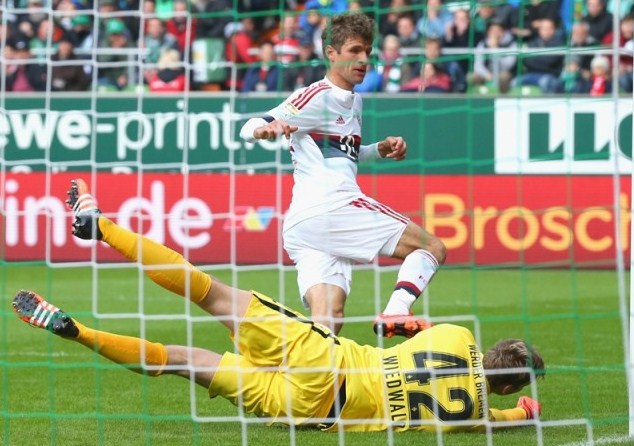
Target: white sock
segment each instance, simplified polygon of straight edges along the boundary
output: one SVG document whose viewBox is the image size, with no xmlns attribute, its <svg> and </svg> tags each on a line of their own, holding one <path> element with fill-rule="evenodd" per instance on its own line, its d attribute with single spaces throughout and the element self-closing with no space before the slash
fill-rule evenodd
<svg viewBox="0 0 634 446">
<path fill-rule="evenodd" d="M 394 315 L 409 314 L 410 308 L 414 302 L 428 285 L 439 266 L 437 261 L 431 253 L 425 250 L 419 249 L 408 255 L 404 260 L 399 272 L 395 288 L 383 312 L 386 315 Z"/>
</svg>

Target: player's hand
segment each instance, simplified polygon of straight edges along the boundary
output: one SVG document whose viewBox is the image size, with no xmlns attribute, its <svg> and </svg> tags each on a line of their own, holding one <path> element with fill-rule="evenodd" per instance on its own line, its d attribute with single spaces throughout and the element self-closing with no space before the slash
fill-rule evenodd
<svg viewBox="0 0 634 446">
<path fill-rule="evenodd" d="M 518 399 L 517 407 L 521 408 L 525 411 L 527 415 L 527 419 L 533 419 L 538 418 L 541 413 L 541 406 L 538 401 L 527 396 L 523 396 Z"/>
<path fill-rule="evenodd" d="M 406 155 L 407 147 L 406 143 L 402 137 L 397 137 L 389 136 L 382 141 L 378 145 L 378 149 L 379 153 L 382 158 L 391 158 L 397 161 L 404 159 Z"/>
<path fill-rule="evenodd" d="M 266 125 L 259 127 L 255 129 L 253 134 L 254 138 L 259 139 L 276 139 L 278 136 L 283 135 L 288 139 L 290 139 L 290 134 L 298 130 L 298 126 L 292 126 L 285 121 L 281 120 L 274 120 Z"/>
</svg>

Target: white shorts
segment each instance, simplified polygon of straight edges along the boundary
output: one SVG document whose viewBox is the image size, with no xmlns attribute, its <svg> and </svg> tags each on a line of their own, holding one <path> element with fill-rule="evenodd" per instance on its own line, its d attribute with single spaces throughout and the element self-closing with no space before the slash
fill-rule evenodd
<svg viewBox="0 0 634 446">
<path fill-rule="evenodd" d="M 305 306 L 304 296 L 308 289 L 316 284 L 327 283 L 341 287 L 348 295 L 351 287 L 351 268 L 354 261 L 365 263 L 371 262 L 377 255 L 392 256 L 397 245 L 409 221 L 406 217 L 370 198 L 366 197 L 356 199 L 348 205 L 325 214 L 304 220 L 284 232 L 284 248 L 296 266 L 298 273 L 298 284 L 302 301 Z"/>
</svg>

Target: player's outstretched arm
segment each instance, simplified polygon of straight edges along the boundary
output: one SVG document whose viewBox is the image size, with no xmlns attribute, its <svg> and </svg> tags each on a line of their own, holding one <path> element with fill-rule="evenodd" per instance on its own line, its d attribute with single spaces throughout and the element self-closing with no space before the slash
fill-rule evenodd
<svg viewBox="0 0 634 446">
<path fill-rule="evenodd" d="M 527 396 L 521 396 L 519 399 L 515 408 L 501 410 L 497 409 L 490 409 L 490 421 L 520 421 L 533 419 L 537 419 L 541 414 L 541 406 L 538 401 Z"/>
<path fill-rule="evenodd" d="M 286 139 L 290 139 L 291 134 L 298 130 L 298 126 L 294 126 L 283 120 L 273 120 L 268 122 L 262 118 L 252 118 L 245 123 L 241 129 L 240 134 L 241 137 L 248 142 L 255 142 L 256 140 L 267 139 L 275 139 L 283 134 Z"/>
</svg>

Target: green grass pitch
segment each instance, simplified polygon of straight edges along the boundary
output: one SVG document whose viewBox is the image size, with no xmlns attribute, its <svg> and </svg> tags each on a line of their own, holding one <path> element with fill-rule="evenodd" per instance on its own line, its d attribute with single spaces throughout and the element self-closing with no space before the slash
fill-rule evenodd
<svg viewBox="0 0 634 446">
<path fill-rule="evenodd" d="M 189 335 L 196 346 L 222 351 L 232 348 L 225 329 L 193 307 L 191 313 L 196 319 L 188 335 L 186 322 L 165 315 L 186 313 L 184 299 L 166 293 L 132 268 L 56 268 L 39 265 L 0 264 L 0 288 L 5 302 L 0 313 L 0 443 L 14 445 L 230 445 L 237 444 L 272 445 L 335 445 L 344 440 L 347 445 L 395 444 L 492 445 L 585 445 L 590 434 L 599 445 L 634 444 L 627 439 L 628 411 L 622 333 L 617 288 L 617 274 L 613 271 L 514 269 L 443 269 L 432 282 L 429 294 L 430 315 L 438 320 L 454 315 L 473 315 L 478 319 L 483 349 L 502 337 L 523 337 L 539 347 L 548 367 L 548 376 L 537 384 L 545 425 L 496 431 L 489 442 L 485 434 L 452 434 L 441 437 L 422 433 L 328 434 L 314 430 L 262 425 L 220 398 L 209 400 L 204 389 L 191 387 L 187 381 L 177 377 L 150 378 L 129 372 L 82 347 L 21 323 L 12 313 L 9 302 L 19 288 L 33 288 L 84 323 L 102 329 L 168 343 L 186 343 Z M 352 293 L 347 304 L 347 316 L 353 317 L 341 334 L 363 343 L 378 344 L 369 321 L 387 300 L 396 272 L 355 271 Z M 279 274 L 277 270 L 261 271 L 211 271 L 228 283 L 235 277 L 242 288 L 254 288 L 276 298 L 284 290 L 287 305 L 299 310 L 294 273 Z M 503 408 L 513 406 L 518 397 L 492 397 L 491 406 Z M 221 417 L 219 422 L 196 422 L 191 419 L 192 408 L 200 418 Z M 96 290 L 99 296 L 97 311 L 104 316 L 94 318 L 91 297 Z M 143 325 L 135 315 L 142 312 L 152 315 Z M 375 301 L 375 285 L 383 297 L 379 305 Z M 475 323 L 465 319 L 464 324 L 473 329 Z M 128 315 L 123 319 L 112 318 L 116 313 Z M 578 420 L 577 424 L 564 424 L 562 420 Z"/>
</svg>

